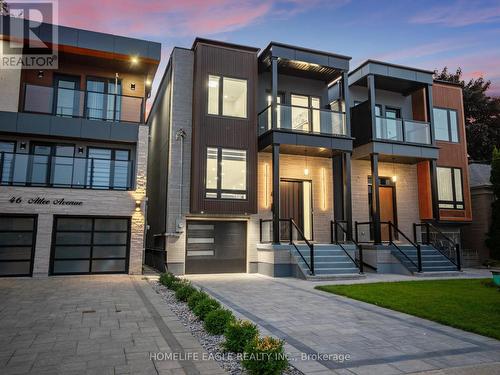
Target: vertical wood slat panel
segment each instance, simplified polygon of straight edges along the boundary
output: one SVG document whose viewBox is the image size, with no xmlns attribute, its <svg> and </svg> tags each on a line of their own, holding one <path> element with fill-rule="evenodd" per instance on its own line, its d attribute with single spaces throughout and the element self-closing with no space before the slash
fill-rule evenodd
<svg viewBox="0 0 500 375">
<path fill-rule="evenodd" d="M 193 123 L 191 201 L 191 212 L 198 213 L 202 211 L 213 214 L 240 214 L 257 212 L 257 129 L 256 112 L 257 66 L 257 52 L 199 43 L 195 46 L 195 59 L 193 109 Z M 243 149 L 247 151 L 247 200 L 210 200 L 205 198 L 206 150 L 207 146 L 213 146 L 238 149 Z M 247 118 L 245 119 L 208 115 L 208 74 L 238 78 L 247 79 Z"/>
</svg>

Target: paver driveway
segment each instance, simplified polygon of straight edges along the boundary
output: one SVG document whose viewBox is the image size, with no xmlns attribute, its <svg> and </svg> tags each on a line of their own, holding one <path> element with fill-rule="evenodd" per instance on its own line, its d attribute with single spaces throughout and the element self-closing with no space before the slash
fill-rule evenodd
<svg viewBox="0 0 500 375">
<path fill-rule="evenodd" d="M 188 333 L 147 282 L 138 277 L 131 277 L 124 275 L 104 276 L 58 277 L 43 279 L 0 279 L 0 374 L 76 374 L 223 374 L 222 369 L 212 361 L 151 361 L 150 352 L 203 353 L 199 343 Z"/>
<path fill-rule="evenodd" d="M 203 275 L 189 276 L 191 280 L 243 316 L 256 322 L 267 332 L 285 339 L 290 345 L 286 348 L 297 358 L 300 352 L 311 354 L 350 354 L 351 360 L 340 363 L 333 356 L 317 361 L 296 361 L 297 367 L 306 373 L 391 374 L 409 373 L 471 365 L 482 365 L 462 373 L 482 373 L 495 374 L 500 373 L 500 364 L 492 363 L 500 360 L 500 341 L 469 333 L 432 322 L 361 302 L 315 290 L 312 283 L 295 279 L 275 279 L 257 275 L 240 274 L 236 275 Z"/>
</svg>

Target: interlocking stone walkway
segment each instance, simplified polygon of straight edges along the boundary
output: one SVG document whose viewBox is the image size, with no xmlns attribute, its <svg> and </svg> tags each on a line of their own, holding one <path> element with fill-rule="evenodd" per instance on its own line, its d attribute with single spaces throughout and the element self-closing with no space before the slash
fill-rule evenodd
<svg viewBox="0 0 500 375">
<path fill-rule="evenodd" d="M 204 352 L 196 339 L 191 336 L 145 280 L 139 277 L 112 275 L 106 276 L 58 277 L 43 279 L 0 279 L 0 375 L 15 374 L 66 374 L 70 375 L 91 374 L 101 375 L 118 374 L 220 374 L 226 373 L 213 361 L 173 360 L 152 361 L 149 354 L 154 352 L 197 353 L 200 357 Z"/>
<path fill-rule="evenodd" d="M 294 363 L 302 372 L 320 375 L 324 373 L 383 375 L 421 372 L 473 365 L 456 371 L 461 374 L 500 374 L 500 353 L 500 341 L 473 334 L 425 320 L 346 298 L 314 290 L 313 283 L 295 279 L 275 279 L 259 275 L 239 274 L 235 275 L 196 275 L 189 278 L 242 316 L 254 321 L 262 327 L 263 331 L 285 339 L 289 344 L 287 349 L 296 359 L 300 357 L 299 353 L 350 354 L 351 360 L 340 363 L 332 358 L 315 361 L 298 361 Z M 450 374 L 454 371 L 437 371 L 436 374 Z"/>
</svg>

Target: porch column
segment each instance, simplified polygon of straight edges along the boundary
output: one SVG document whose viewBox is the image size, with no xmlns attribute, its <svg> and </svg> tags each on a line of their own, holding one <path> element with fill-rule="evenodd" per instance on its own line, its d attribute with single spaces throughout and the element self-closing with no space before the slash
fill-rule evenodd
<svg viewBox="0 0 500 375">
<path fill-rule="evenodd" d="M 272 97 L 271 110 L 272 111 L 270 128 L 274 128 L 277 127 L 277 107 L 278 85 L 278 61 L 277 57 L 271 57 L 271 93 Z"/>
<path fill-rule="evenodd" d="M 378 245 L 382 243 L 381 238 L 380 208 L 379 183 L 378 165 L 379 159 L 377 153 L 372 153 L 371 156 L 372 197 L 372 206 L 371 206 L 373 225 L 373 232 L 374 244 Z"/>
<path fill-rule="evenodd" d="M 431 191 L 432 199 L 432 205 L 433 219 L 436 220 L 440 220 L 439 203 L 438 198 L 437 175 L 437 164 L 436 160 L 429 160 L 430 172 Z"/>
<path fill-rule="evenodd" d="M 280 199 L 280 169 L 279 165 L 280 157 L 279 153 L 280 151 L 280 144 L 272 144 L 272 171 L 273 175 L 272 180 L 272 205 L 273 227 L 273 244 L 280 244 L 280 224 L 279 220 L 280 216 L 280 209 L 279 205 Z"/>
<path fill-rule="evenodd" d="M 430 126 L 430 130 L 431 144 L 435 145 L 435 133 L 433 117 L 433 104 L 432 85 L 430 84 L 425 87 L 426 108 L 427 114 L 426 112 L 427 121 L 429 122 Z"/>
<path fill-rule="evenodd" d="M 346 71 L 342 73 L 343 97 L 345 105 L 345 126 L 346 134 L 347 136 L 351 136 L 350 118 L 349 90 L 348 79 L 348 72 Z"/>
<path fill-rule="evenodd" d="M 352 239 L 352 212 L 351 189 L 351 157 L 350 153 L 343 153 L 340 155 L 336 155 L 332 157 L 333 181 L 334 209 L 333 211 L 335 220 L 344 220 L 348 222 L 346 228 L 348 235 L 348 239 Z"/>
</svg>

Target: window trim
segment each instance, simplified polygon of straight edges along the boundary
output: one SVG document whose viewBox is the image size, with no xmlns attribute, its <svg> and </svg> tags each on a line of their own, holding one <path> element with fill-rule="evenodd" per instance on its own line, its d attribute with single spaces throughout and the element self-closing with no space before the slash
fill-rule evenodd
<svg viewBox="0 0 500 375">
<path fill-rule="evenodd" d="M 207 89 L 206 94 L 207 92 L 206 106 L 207 104 L 206 113 L 207 116 L 228 118 L 233 119 L 237 119 L 242 120 L 249 119 L 249 106 L 248 83 L 249 79 L 230 75 L 223 75 L 219 73 L 210 73 L 210 71 L 207 75 L 206 85 Z M 234 79 L 236 80 L 245 81 L 246 85 L 246 111 L 245 116 L 232 116 L 223 114 L 224 96 L 223 88 L 224 84 L 224 78 Z M 218 113 L 216 114 L 208 112 L 209 106 L 209 88 L 208 84 L 210 76 L 219 77 L 218 94 Z"/>
<path fill-rule="evenodd" d="M 204 199 L 222 201 L 228 201 L 243 202 L 248 201 L 248 182 L 249 178 L 248 159 L 248 150 L 228 147 L 206 145 L 205 150 L 205 169 L 203 185 L 204 194 L 203 195 Z M 246 186 L 245 190 L 222 189 L 222 150 L 227 150 L 244 151 L 245 153 Z M 216 167 L 217 189 L 207 188 L 207 160 L 208 162 L 207 154 L 210 148 L 217 149 L 217 169 Z M 222 194 L 244 194 L 245 198 L 240 199 L 236 198 L 226 198 L 222 197 Z M 217 197 L 209 197 L 206 195 L 211 193 L 213 194 L 215 193 Z"/>
<path fill-rule="evenodd" d="M 453 200 L 451 201 L 439 200 L 439 183 L 437 179 L 437 185 L 438 205 L 439 209 L 448 210 L 457 210 L 461 211 L 465 210 L 464 188 L 463 179 L 463 169 L 458 167 L 437 166 L 437 168 L 450 169 L 451 171 L 451 180 Z M 460 184 L 462 192 L 462 201 L 457 200 L 457 194 L 455 182 L 455 173 L 456 169 L 460 171 Z M 453 205 L 453 207 L 441 207 L 441 205 Z M 457 207 L 457 206 L 461 205 L 461 208 Z"/>
<path fill-rule="evenodd" d="M 445 142 L 455 144 L 457 144 L 461 142 L 459 127 L 458 110 L 453 108 L 449 108 L 436 106 L 433 106 L 433 118 L 434 124 L 433 124 L 435 136 L 435 141 L 440 142 Z M 444 110 L 447 114 L 446 119 L 447 117 L 447 129 L 448 139 L 446 140 L 437 138 L 435 130 L 435 122 L 434 109 Z M 452 140 L 451 121 L 451 112 L 455 112 L 456 122 L 456 128 L 457 140 L 455 141 Z"/>
</svg>

